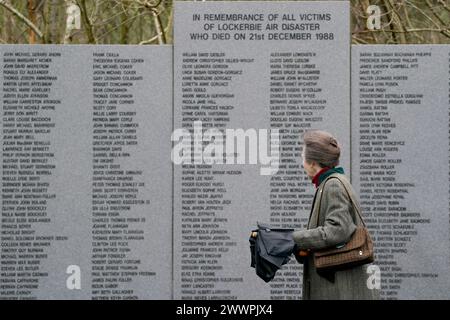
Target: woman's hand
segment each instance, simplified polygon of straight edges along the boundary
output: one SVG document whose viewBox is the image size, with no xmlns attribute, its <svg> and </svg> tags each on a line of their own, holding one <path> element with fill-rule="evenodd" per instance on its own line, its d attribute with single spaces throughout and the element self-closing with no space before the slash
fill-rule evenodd
<svg viewBox="0 0 450 320">
<path fill-rule="evenodd" d="M 298 263 L 303 264 L 308 256 L 309 256 L 310 252 L 309 250 L 301 250 L 297 248 L 297 245 L 296 245 L 293 252 L 294 256 Z"/>
</svg>

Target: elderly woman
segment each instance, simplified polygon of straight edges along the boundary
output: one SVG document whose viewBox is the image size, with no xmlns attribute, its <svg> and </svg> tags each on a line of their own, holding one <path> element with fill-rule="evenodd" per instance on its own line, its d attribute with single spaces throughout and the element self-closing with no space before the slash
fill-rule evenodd
<svg viewBox="0 0 450 320">
<path fill-rule="evenodd" d="M 315 194 L 307 229 L 293 232 L 293 237 L 298 250 L 296 257 L 299 262 L 304 263 L 303 286 L 303 299 L 378 299 L 379 292 L 375 289 L 370 289 L 367 284 L 369 275 L 366 271 L 367 265 L 360 266 L 349 269 L 319 274 L 314 265 L 312 251 L 335 247 L 348 241 L 355 230 L 358 219 L 353 205 L 343 184 L 339 179 L 347 181 L 342 168 L 338 166 L 341 152 L 339 143 L 332 135 L 323 131 L 315 130 L 306 132 L 303 137 L 304 145 L 302 156 L 304 169 L 316 188 Z M 348 191 L 354 193 L 353 189 Z"/>
</svg>

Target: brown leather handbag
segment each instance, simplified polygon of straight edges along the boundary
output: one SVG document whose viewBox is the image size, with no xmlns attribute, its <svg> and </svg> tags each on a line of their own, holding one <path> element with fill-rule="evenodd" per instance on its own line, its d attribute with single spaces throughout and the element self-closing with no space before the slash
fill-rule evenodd
<svg viewBox="0 0 450 320">
<path fill-rule="evenodd" d="M 373 243 L 368 230 L 361 216 L 360 209 L 355 200 L 347 185 L 347 182 L 342 180 L 336 176 L 335 176 L 329 178 L 337 178 L 343 185 L 361 221 L 362 226 L 355 221 L 357 227 L 349 241 L 340 247 L 334 247 L 321 250 L 314 252 L 314 264 L 318 272 L 319 271 L 334 271 L 343 270 L 362 265 L 373 262 L 374 260 L 374 256 Z M 320 200 L 319 202 L 319 215 L 320 213 Z"/>
</svg>

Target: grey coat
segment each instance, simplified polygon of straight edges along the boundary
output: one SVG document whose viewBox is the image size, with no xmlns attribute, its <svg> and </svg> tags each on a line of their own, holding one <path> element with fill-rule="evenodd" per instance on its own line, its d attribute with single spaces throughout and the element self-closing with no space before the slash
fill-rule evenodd
<svg viewBox="0 0 450 320">
<path fill-rule="evenodd" d="M 307 230 L 293 232 L 294 241 L 301 250 L 316 250 L 334 246 L 348 241 L 355 229 L 357 224 L 361 223 L 359 218 L 342 183 L 337 179 L 331 178 L 336 176 L 348 182 L 343 174 L 334 173 L 324 180 L 316 190 Z M 334 283 L 319 275 L 315 270 L 312 253 L 305 260 L 304 264 L 303 285 L 303 300 L 318 299 L 379 299 L 379 293 L 378 289 L 369 289 L 367 285 L 369 275 L 366 271 L 368 265 L 356 267 L 346 270 L 336 272 Z M 319 216 L 319 202 L 321 195 L 320 214 Z M 352 187 L 349 191 L 355 193 Z"/>
</svg>

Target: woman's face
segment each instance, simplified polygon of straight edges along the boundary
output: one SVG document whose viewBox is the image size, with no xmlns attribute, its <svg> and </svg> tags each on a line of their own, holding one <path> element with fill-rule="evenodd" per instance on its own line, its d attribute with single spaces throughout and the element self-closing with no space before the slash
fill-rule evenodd
<svg viewBox="0 0 450 320">
<path fill-rule="evenodd" d="M 316 173 L 317 172 L 316 167 L 314 164 L 314 162 L 311 162 L 311 163 L 306 160 L 304 154 L 304 150 L 302 153 L 303 167 L 306 173 L 310 179 L 313 179 Z"/>
</svg>

